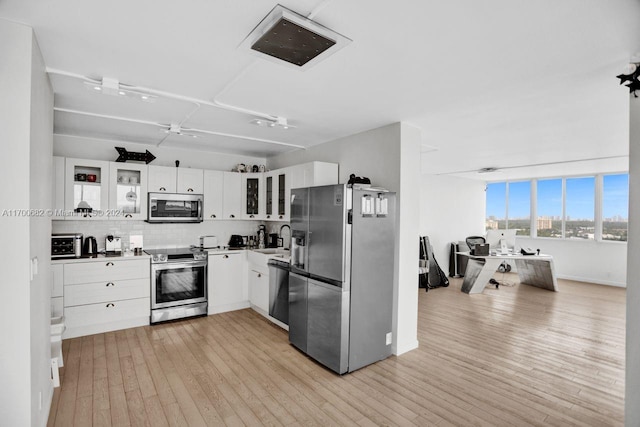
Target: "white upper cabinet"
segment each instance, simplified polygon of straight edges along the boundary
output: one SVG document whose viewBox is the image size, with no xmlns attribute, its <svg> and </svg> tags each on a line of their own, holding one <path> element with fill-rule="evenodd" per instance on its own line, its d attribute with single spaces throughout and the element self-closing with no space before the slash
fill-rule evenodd
<svg viewBox="0 0 640 427">
<path fill-rule="evenodd" d="M 203 194 L 203 169 L 182 168 L 159 166 L 154 166 L 150 165 L 148 168 L 148 192 L 155 192 L 184 193 L 190 193 Z"/>
<path fill-rule="evenodd" d="M 177 168 L 177 193 L 190 193 L 203 194 L 203 169 L 181 168 Z"/>
<path fill-rule="evenodd" d="M 108 205 L 109 162 L 103 161 L 67 158 L 65 162 L 65 210 L 75 212 L 70 216 L 66 217 L 70 219 L 107 219 L 106 212 Z"/>
<path fill-rule="evenodd" d="M 204 220 L 215 220 L 224 219 L 223 212 L 224 184 L 224 171 L 219 171 L 205 170 L 203 174 L 203 188 L 204 202 L 203 206 L 204 210 L 203 216 Z"/>
<path fill-rule="evenodd" d="M 147 198 L 147 179 L 148 166 L 140 164 L 131 164 L 119 162 L 110 162 L 109 205 L 110 211 L 119 214 L 111 216 L 111 219 L 133 219 L 142 220 L 146 218 Z"/>
<path fill-rule="evenodd" d="M 289 200 L 291 188 L 290 183 L 290 168 L 285 168 L 265 173 L 265 219 L 269 220 L 284 221 L 289 221 L 290 214 L 289 213 L 290 207 Z"/>
<path fill-rule="evenodd" d="M 290 188 L 297 188 L 315 186 L 338 184 L 338 164 L 322 162 L 311 162 L 303 164 L 289 167 L 291 179 Z"/>
<path fill-rule="evenodd" d="M 175 193 L 177 186 L 177 168 L 173 167 L 158 166 L 148 165 L 148 185 L 147 187 L 149 192 L 164 192 Z"/>
<path fill-rule="evenodd" d="M 242 211 L 242 197 L 241 193 L 242 179 L 242 174 L 234 172 L 223 172 L 223 219 L 240 219 Z"/>
<path fill-rule="evenodd" d="M 257 173 L 244 173 L 241 175 L 242 183 L 242 194 L 241 198 L 242 202 L 242 219 L 265 219 L 265 204 L 264 173 Z"/>
</svg>

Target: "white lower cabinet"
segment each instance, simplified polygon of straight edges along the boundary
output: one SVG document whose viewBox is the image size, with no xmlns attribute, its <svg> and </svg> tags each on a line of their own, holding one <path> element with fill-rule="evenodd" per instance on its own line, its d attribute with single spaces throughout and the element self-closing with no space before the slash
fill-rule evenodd
<svg viewBox="0 0 640 427">
<path fill-rule="evenodd" d="M 150 261 L 146 257 L 142 259 L 104 259 L 88 262 L 80 262 L 64 264 L 64 310 L 66 331 L 62 334 L 64 339 L 149 324 L 150 308 Z"/>
<path fill-rule="evenodd" d="M 248 300 L 248 291 L 245 271 L 245 254 L 243 250 L 242 252 L 219 254 L 210 254 L 208 260 L 208 314 L 212 314 L 241 309 L 249 307 Z"/>
<path fill-rule="evenodd" d="M 266 271 L 264 267 L 253 264 L 249 264 L 248 278 L 249 286 L 249 298 L 252 308 L 264 315 L 268 315 L 269 307 L 268 308 L 269 300 L 269 281 L 268 268 Z"/>
</svg>

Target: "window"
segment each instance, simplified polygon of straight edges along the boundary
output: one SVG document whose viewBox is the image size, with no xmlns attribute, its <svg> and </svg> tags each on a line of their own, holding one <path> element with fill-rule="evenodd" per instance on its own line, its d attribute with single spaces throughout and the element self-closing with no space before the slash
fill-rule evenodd
<svg viewBox="0 0 640 427">
<path fill-rule="evenodd" d="M 604 175 L 603 180 L 602 215 L 602 240 L 627 241 L 628 209 L 628 174 L 619 174 L 615 175 Z"/>
<path fill-rule="evenodd" d="M 544 237 L 561 238 L 562 236 L 562 179 L 548 179 L 537 181 L 537 209 L 536 228 L 538 237 Z"/>
<path fill-rule="evenodd" d="M 531 181 L 524 181 L 522 182 L 512 182 L 508 183 L 508 214 L 507 229 L 517 229 L 516 235 L 530 236 L 530 232 L 531 224 L 530 220 L 531 204 Z"/>
<path fill-rule="evenodd" d="M 627 173 L 581 177 L 559 178 L 524 181 L 489 183 L 486 188 L 486 229 L 517 229 L 517 236 L 531 236 L 547 238 L 563 238 L 575 240 L 627 241 L 628 225 L 629 178 Z M 531 212 L 536 212 L 535 233 L 531 233 Z M 534 187 L 536 196 L 532 207 L 531 203 L 531 195 Z"/>
<path fill-rule="evenodd" d="M 486 190 L 486 222 L 485 229 L 506 229 L 506 182 L 500 183 L 492 183 L 487 185 Z"/>
<path fill-rule="evenodd" d="M 581 178 L 566 178 L 566 185 L 565 208 L 565 237 L 571 239 L 586 239 L 593 240 L 595 236 L 595 223 L 594 219 L 595 205 L 595 177 L 583 177 Z"/>
</svg>

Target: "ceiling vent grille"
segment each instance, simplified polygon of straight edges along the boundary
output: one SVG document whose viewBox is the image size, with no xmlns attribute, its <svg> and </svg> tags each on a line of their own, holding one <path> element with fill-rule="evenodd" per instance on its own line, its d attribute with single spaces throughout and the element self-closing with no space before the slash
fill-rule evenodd
<svg viewBox="0 0 640 427">
<path fill-rule="evenodd" d="M 265 59 L 302 70 L 307 69 L 330 56 L 349 44 L 351 40 L 307 18 L 281 6 L 277 5 L 241 43 L 240 48 L 247 49 L 253 54 Z"/>
</svg>

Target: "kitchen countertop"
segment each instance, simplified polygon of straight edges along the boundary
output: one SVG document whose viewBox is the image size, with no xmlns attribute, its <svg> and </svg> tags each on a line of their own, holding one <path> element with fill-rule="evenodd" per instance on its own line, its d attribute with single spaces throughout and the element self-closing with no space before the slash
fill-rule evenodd
<svg viewBox="0 0 640 427">
<path fill-rule="evenodd" d="M 89 255 L 84 255 L 79 258 L 60 258 L 51 260 L 51 264 L 63 264 L 76 263 L 91 262 L 109 260 L 123 260 L 146 259 L 151 259 L 150 255 L 143 253 L 139 255 L 135 255 L 130 252 L 126 255 L 107 255 L 103 254 Z"/>
</svg>

